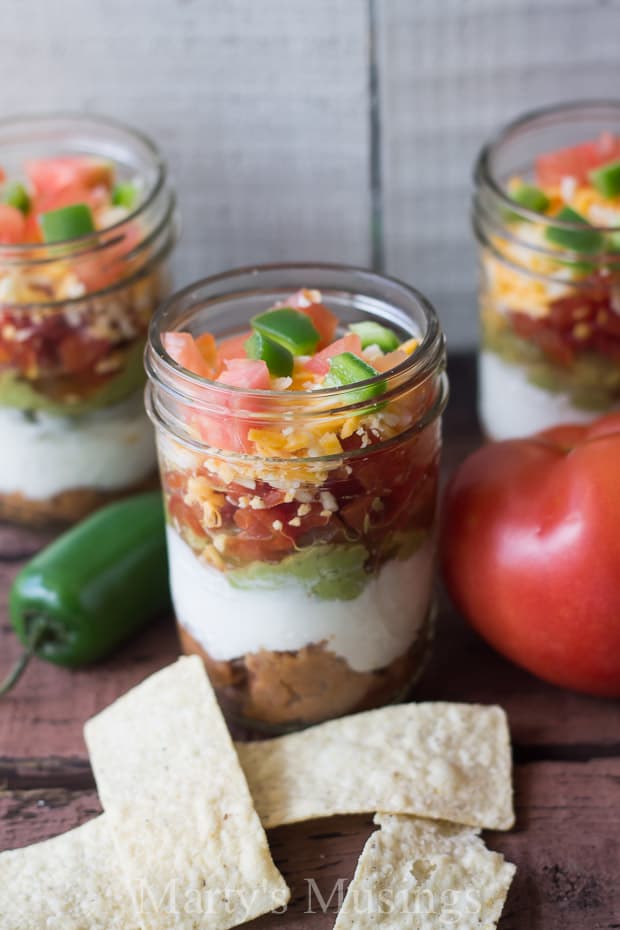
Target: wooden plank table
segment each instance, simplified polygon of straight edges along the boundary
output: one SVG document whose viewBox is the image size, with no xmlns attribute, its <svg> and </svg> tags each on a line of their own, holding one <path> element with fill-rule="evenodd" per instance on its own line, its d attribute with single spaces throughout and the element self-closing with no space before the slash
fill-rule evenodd
<svg viewBox="0 0 620 930">
<path fill-rule="evenodd" d="M 434 655 L 416 691 L 416 698 L 499 703 L 508 711 L 514 744 L 517 824 L 513 832 L 486 834 L 487 843 L 518 865 L 518 871 L 501 921 L 500 930 L 611 930 L 620 926 L 620 704 L 576 695 L 545 685 L 497 656 L 469 630 L 442 593 Z M 150 673 L 175 659 L 178 647 L 171 619 L 165 617 L 120 651 L 113 659 L 87 670 L 71 672 L 35 661 L 11 696 L 0 704 L 0 849 L 14 848 L 55 835 L 87 820 L 101 810 L 81 733 L 84 721 Z M 275 829 L 269 833 L 274 856 L 293 892 L 286 916 L 269 915 L 256 922 L 262 928 L 331 928 L 338 903 L 337 881 L 350 879 L 361 848 L 372 828 L 371 817 L 341 817 Z M 474 411 L 474 367 L 472 358 L 456 357 L 451 364 L 453 396 L 446 419 L 446 471 L 450 470 L 479 440 Z M 47 539 L 46 535 L 2 526 L 0 530 L 0 655 L 3 669 L 8 667 L 19 651 L 7 621 L 6 600 L 11 581 L 22 563 Z"/>
</svg>

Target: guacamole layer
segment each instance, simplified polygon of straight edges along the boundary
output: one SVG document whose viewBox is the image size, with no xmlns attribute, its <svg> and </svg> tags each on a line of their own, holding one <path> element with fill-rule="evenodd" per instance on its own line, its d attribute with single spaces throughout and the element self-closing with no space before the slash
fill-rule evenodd
<svg viewBox="0 0 620 930">
<path fill-rule="evenodd" d="M 516 335 L 500 314 L 486 314 L 483 320 L 482 333 L 482 347 L 498 355 L 508 364 L 517 365 L 523 369 L 530 383 L 549 392 L 567 394 L 573 407 L 594 412 L 604 412 L 620 400 L 620 365 L 605 356 L 592 352 L 581 352 L 576 354 L 575 360 L 569 367 L 553 363 L 537 345 Z"/>
<path fill-rule="evenodd" d="M 59 385 L 58 379 L 31 381 L 10 370 L 0 373 L 0 406 L 22 410 L 28 414 L 40 412 L 62 416 L 75 416 L 116 404 L 135 392 L 144 384 L 145 378 L 143 362 L 144 342 L 140 340 L 127 350 L 123 367 L 118 373 L 105 381 L 100 387 L 81 393 L 71 393 L 69 389 Z"/>
<path fill-rule="evenodd" d="M 291 580 L 301 584 L 310 596 L 328 600 L 353 600 L 359 596 L 372 575 L 366 568 L 369 557 L 367 548 L 361 543 L 346 544 L 317 544 L 301 550 L 276 563 L 253 562 L 249 566 L 227 572 L 226 576 L 233 587 L 254 590 L 258 588 L 277 589 Z M 420 546 L 427 537 L 426 533 L 412 530 L 412 533 L 394 535 L 393 556 L 402 559 L 409 558 Z"/>
</svg>

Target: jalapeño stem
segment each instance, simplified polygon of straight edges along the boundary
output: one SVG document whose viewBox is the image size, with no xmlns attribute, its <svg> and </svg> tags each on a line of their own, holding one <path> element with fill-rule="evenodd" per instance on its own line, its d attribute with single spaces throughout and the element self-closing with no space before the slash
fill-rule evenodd
<svg viewBox="0 0 620 930">
<path fill-rule="evenodd" d="M 51 630 L 45 617 L 39 616 L 32 623 L 30 636 L 25 649 L 15 662 L 8 674 L 0 684 L 0 699 L 8 694 L 18 682 L 27 668 L 31 660 L 35 655 L 38 647 L 50 632 Z"/>
</svg>

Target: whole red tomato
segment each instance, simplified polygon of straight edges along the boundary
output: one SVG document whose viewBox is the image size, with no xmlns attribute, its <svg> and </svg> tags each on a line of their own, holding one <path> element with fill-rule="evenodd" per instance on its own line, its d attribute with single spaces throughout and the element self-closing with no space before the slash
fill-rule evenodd
<svg viewBox="0 0 620 930">
<path fill-rule="evenodd" d="M 454 475 L 445 495 L 441 542 L 443 570 L 450 595 L 475 628 L 495 649 L 540 677 L 562 686 L 602 696 L 620 696 L 620 414 L 604 416 L 589 426 L 558 427 L 528 438 L 488 444 L 467 458 Z"/>
</svg>

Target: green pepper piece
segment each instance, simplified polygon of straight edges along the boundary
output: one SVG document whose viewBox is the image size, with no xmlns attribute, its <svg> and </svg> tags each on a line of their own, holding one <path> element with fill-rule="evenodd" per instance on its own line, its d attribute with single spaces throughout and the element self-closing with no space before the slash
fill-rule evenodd
<svg viewBox="0 0 620 930">
<path fill-rule="evenodd" d="M 101 659 L 137 631 L 150 619 L 169 605 L 164 511 L 161 494 L 157 491 L 132 497 L 104 508 L 59 537 L 19 572 L 10 591 L 9 612 L 11 624 L 27 652 L 0 689 L 0 695 L 12 686 L 32 655 L 62 666 L 76 667 Z"/>
<path fill-rule="evenodd" d="M 620 230 L 610 232 L 606 235 L 607 251 L 614 253 L 616 252 L 620 252 Z"/>
<path fill-rule="evenodd" d="M 377 345 L 385 354 L 398 348 L 400 342 L 394 331 L 374 321 L 364 321 L 354 324 L 350 324 L 348 328 L 360 337 L 361 340 L 362 350 L 370 345 Z"/>
<path fill-rule="evenodd" d="M 608 199 L 612 199 L 620 194 L 620 159 L 593 170 L 589 173 L 589 180 L 598 192 Z"/>
<path fill-rule="evenodd" d="M 255 331 L 247 340 L 244 345 L 247 356 L 252 359 L 259 359 L 264 360 L 271 374 L 278 377 L 285 377 L 290 376 L 293 370 L 293 356 L 288 349 L 271 339 Z"/>
<path fill-rule="evenodd" d="M 131 182 L 120 182 L 112 189 L 111 201 L 113 205 L 126 207 L 128 209 L 132 209 L 136 202 L 137 198 L 137 190 L 135 185 Z"/>
<path fill-rule="evenodd" d="M 29 212 L 31 204 L 31 199 L 24 185 L 19 182 L 13 182 L 7 185 L 3 193 L 2 202 L 16 208 L 25 215 Z"/>
<path fill-rule="evenodd" d="M 257 331 L 283 346 L 294 355 L 306 355 L 313 354 L 317 347 L 320 340 L 319 334 L 309 317 L 296 309 L 288 307 L 282 307 L 269 310 L 252 318 L 251 323 L 253 328 Z"/>
<path fill-rule="evenodd" d="M 550 205 L 550 200 L 543 190 L 533 185 L 522 184 L 515 191 L 509 192 L 510 199 L 527 209 L 537 213 L 544 214 Z M 526 217 L 509 210 L 504 210 L 503 214 L 505 221 L 509 223 L 514 222 L 521 222 L 528 221 Z"/>
<path fill-rule="evenodd" d="M 91 210 L 87 204 L 79 203 L 41 214 L 39 219 L 43 234 L 45 243 L 55 243 L 73 239 L 86 235 L 95 231 L 95 227 Z"/>
<path fill-rule="evenodd" d="M 606 261 L 606 266 L 614 272 L 617 272 L 620 268 L 620 240 L 620 230 L 616 231 L 613 231 L 605 235 L 605 250 L 610 256 L 610 260 Z"/>
<path fill-rule="evenodd" d="M 534 212 L 543 213 L 547 210 L 550 204 L 550 200 L 543 190 L 533 185 L 523 184 L 510 194 L 511 199 L 516 203 Z"/>
<path fill-rule="evenodd" d="M 333 356 L 330 360 L 330 368 L 324 379 L 322 387 L 339 387 L 364 381 L 376 376 L 378 372 L 374 367 L 350 352 L 346 352 Z M 383 393 L 386 388 L 386 381 L 379 381 L 347 392 L 347 400 L 352 403 L 366 400 Z"/>
<path fill-rule="evenodd" d="M 545 236 L 550 242 L 575 252 L 594 252 L 599 250 L 603 244 L 603 238 L 600 232 L 590 225 L 584 217 L 569 206 L 564 206 L 554 218 L 555 219 L 581 225 L 583 229 L 565 229 L 560 227 L 550 226 L 545 230 Z"/>
</svg>

